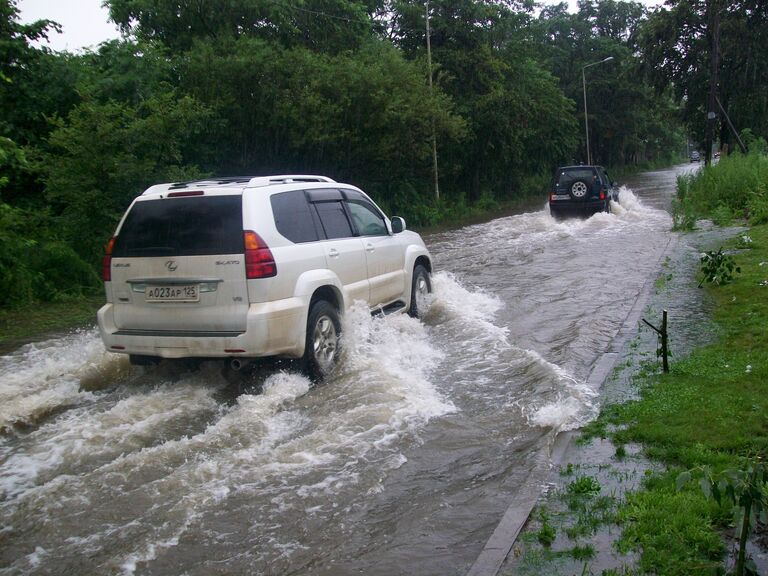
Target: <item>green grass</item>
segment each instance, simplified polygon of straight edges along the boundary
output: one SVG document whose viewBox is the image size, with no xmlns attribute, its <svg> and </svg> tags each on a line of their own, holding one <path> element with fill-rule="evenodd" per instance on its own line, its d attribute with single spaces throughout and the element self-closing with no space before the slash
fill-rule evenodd
<svg viewBox="0 0 768 576">
<path fill-rule="evenodd" d="M 53 331 L 84 325 L 95 321 L 97 309 L 105 302 L 103 296 L 79 299 L 63 302 L 41 303 L 12 309 L 0 309 L 0 346 L 6 348 L 11 347 L 16 343 L 27 341 Z"/>
<path fill-rule="evenodd" d="M 735 218 L 748 218 L 752 224 L 760 224 L 768 222 L 768 157 L 759 151 L 745 155 L 735 154 L 722 158 L 717 165 L 711 165 L 704 168 L 698 173 L 678 177 L 678 197 L 675 207 L 675 223 L 678 228 L 689 229 L 693 227 L 697 218 L 709 218 L 719 225 L 727 225 Z"/>
<path fill-rule="evenodd" d="M 707 500 L 695 482 L 678 493 L 674 480 L 681 471 L 708 466 L 716 471 L 740 466 L 742 456 L 768 454 L 768 270 L 768 225 L 750 228 L 748 246 L 733 255 L 741 270 L 729 284 L 706 287 L 716 302 L 715 320 L 719 327 L 719 342 L 697 349 L 686 359 L 673 359 L 669 375 L 646 375 L 642 383 L 643 391 L 639 400 L 607 407 L 596 422 L 589 427 L 588 434 L 609 435 L 617 446 L 631 442 L 643 443 L 647 456 L 665 463 L 667 471 L 649 477 L 642 490 L 630 496 L 618 513 L 624 531 L 620 544 L 623 549 L 641 551 L 641 570 L 645 573 L 678 575 L 722 573 L 725 548 L 721 536 L 731 520 L 730 511 Z M 741 237 L 733 239 L 733 247 L 744 243 Z"/>
</svg>

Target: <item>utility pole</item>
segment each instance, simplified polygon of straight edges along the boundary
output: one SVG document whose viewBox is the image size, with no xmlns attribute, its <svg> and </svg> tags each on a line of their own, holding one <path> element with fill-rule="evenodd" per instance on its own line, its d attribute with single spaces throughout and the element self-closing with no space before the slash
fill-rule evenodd
<svg viewBox="0 0 768 576">
<path fill-rule="evenodd" d="M 585 71 L 586 68 L 613 60 L 613 56 L 609 56 L 599 61 L 590 63 L 586 65 L 582 66 L 583 99 L 584 103 L 585 136 L 586 141 L 587 165 L 591 165 L 591 157 L 589 139 L 588 114 L 587 109 L 587 99 L 586 92 Z"/>
<path fill-rule="evenodd" d="M 431 49 L 430 30 L 429 7 L 429 1 L 425 0 L 426 39 L 428 67 L 428 78 L 430 93 L 431 97 L 433 94 L 433 85 L 432 68 Z M 433 117 L 432 122 L 432 145 L 433 167 L 434 179 L 435 199 L 439 201 L 440 197 L 439 188 L 438 165 L 436 142 L 436 135 L 435 122 Z"/>
<path fill-rule="evenodd" d="M 707 112 L 705 142 L 705 165 L 709 166 L 712 158 L 712 149 L 714 132 L 717 116 L 716 111 L 718 99 L 717 96 L 719 80 L 720 25 L 720 0 L 708 0 L 708 28 L 710 43 L 710 62 L 711 66 L 710 71 L 709 91 L 707 103 Z"/>
</svg>

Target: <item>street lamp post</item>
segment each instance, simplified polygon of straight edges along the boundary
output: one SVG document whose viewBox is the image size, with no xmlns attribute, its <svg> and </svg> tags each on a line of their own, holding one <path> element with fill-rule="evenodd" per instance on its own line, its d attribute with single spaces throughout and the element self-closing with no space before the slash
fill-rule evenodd
<svg viewBox="0 0 768 576">
<path fill-rule="evenodd" d="M 591 158 L 589 140 L 588 118 L 586 93 L 585 70 L 588 67 L 592 66 L 613 60 L 612 55 L 602 60 L 585 65 L 582 68 L 583 97 L 584 103 L 585 132 L 586 140 L 587 164 L 591 166 Z"/>
</svg>

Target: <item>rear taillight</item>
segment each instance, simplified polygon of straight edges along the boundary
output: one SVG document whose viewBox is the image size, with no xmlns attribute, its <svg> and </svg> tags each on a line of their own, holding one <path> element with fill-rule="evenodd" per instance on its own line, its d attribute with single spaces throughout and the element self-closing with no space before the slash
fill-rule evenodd
<svg viewBox="0 0 768 576">
<path fill-rule="evenodd" d="M 102 265 L 102 277 L 105 282 L 111 281 L 111 269 L 112 253 L 116 239 L 116 237 L 112 237 L 108 242 L 105 248 L 105 254 L 103 258 Z"/>
<path fill-rule="evenodd" d="M 602 189 L 599 196 L 600 200 L 605 200 L 605 193 Z"/>
<path fill-rule="evenodd" d="M 275 262 L 272 254 L 268 246 L 259 235 L 252 231 L 244 231 L 245 257 L 246 279 L 254 279 L 272 277 L 276 276 L 277 271 Z"/>
</svg>

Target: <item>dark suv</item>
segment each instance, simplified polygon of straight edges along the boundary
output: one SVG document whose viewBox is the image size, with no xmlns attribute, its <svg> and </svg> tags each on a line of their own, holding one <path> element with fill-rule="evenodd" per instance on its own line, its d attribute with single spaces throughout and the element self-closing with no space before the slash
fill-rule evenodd
<svg viewBox="0 0 768 576">
<path fill-rule="evenodd" d="M 618 191 L 617 184 L 611 181 L 605 169 L 601 166 L 580 165 L 561 167 L 557 169 L 553 177 L 550 189 L 549 202 L 551 216 L 558 218 L 570 213 L 591 214 L 598 212 L 610 212 L 610 200 L 618 201 Z"/>
</svg>

